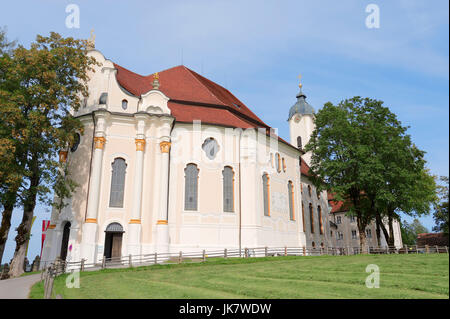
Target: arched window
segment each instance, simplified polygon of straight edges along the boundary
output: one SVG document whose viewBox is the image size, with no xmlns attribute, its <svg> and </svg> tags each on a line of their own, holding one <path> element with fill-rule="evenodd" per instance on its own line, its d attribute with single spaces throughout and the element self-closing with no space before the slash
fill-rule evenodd
<svg viewBox="0 0 450 319">
<path fill-rule="evenodd" d="M 122 101 L 122 109 L 125 110 L 126 110 L 128 105 L 128 101 L 125 99 L 123 100 Z"/>
<path fill-rule="evenodd" d="M 286 172 L 286 165 L 285 160 L 286 159 L 282 158 L 282 162 L 283 172 Z"/>
<path fill-rule="evenodd" d="M 295 220 L 294 209 L 294 196 L 293 185 L 292 181 L 289 181 L 288 184 L 288 190 L 289 206 L 290 220 L 294 221 Z"/>
<path fill-rule="evenodd" d="M 270 216 L 270 200 L 269 177 L 267 173 L 264 173 L 262 177 L 263 183 L 263 195 L 264 211 L 264 215 L 266 216 Z"/>
<path fill-rule="evenodd" d="M 188 164 L 185 169 L 185 210 L 191 210 L 196 211 L 198 206 L 198 173 L 199 171 L 196 164 Z"/>
<path fill-rule="evenodd" d="M 310 185 L 308 185 L 308 193 L 311 198 L 312 195 L 312 190 Z"/>
<path fill-rule="evenodd" d="M 127 164 L 123 158 L 115 158 L 112 164 L 112 176 L 111 181 L 110 200 L 109 207 L 123 207 L 124 191 L 125 181 L 125 177 Z"/>
<path fill-rule="evenodd" d="M 232 168 L 228 166 L 226 166 L 222 172 L 223 176 L 223 208 L 224 212 L 234 212 L 234 173 Z"/>
<path fill-rule="evenodd" d="M 108 96 L 108 93 L 104 92 L 102 93 L 101 94 L 101 95 L 99 99 L 99 104 L 102 105 L 106 104 Z"/>
<path fill-rule="evenodd" d="M 302 149 L 302 140 L 300 136 L 298 136 L 297 139 L 297 147 L 300 149 Z"/>
<path fill-rule="evenodd" d="M 309 205 L 310 221 L 311 233 L 314 233 L 314 222 L 313 207 L 311 203 Z"/>
<path fill-rule="evenodd" d="M 279 153 L 276 153 L 276 159 L 275 157 L 276 165 L 276 169 L 278 173 L 281 172 L 281 158 Z"/>
<path fill-rule="evenodd" d="M 323 229 L 322 214 L 321 206 L 318 206 L 318 214 L 319 224 L 319 228 L 320 234 L 323 234 Z"/>
<path fill-rule="evenodd" d="M 114 223 L 110 223 L 106 228 L 105 232 L 109 232 L 124 233 L 122 225 L 116 222 L 112 222 Z"/>
<path fill-rule="evenodd" d="M 305 214 L 304 209 L 304 205 L 302 201 L 302 218 L 303 232 L 306 232 L 305 222 L 305 218 L 304 216 Z"/>
</svg>

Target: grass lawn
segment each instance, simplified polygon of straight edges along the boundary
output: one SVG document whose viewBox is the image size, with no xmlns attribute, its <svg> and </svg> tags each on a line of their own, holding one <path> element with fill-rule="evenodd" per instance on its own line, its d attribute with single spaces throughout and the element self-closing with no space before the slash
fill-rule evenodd
<svg viewBox="0 0 450 319">
<path fill-rule="evenodd" d="M 82 272 L 80 279 L 80 288 L 66 288 L 65 284 L 66 274 L 55 279 L 54 293 L 62 295 L 64 299 L 73 298 L 195 298 L 203 299 L 212 298 L 267 298 L 271 299 L 282 298 L 449 298 L 449 259 L 448 254 L 386 255 L 323 256 L 311 257 L 294 257 L 296 256 L 241 259 L 223 259 L 209 260 L 203 263 L 172 265 L 161 265 L 124 269 L 110 269 L 93 272 Z M 377 264 L 380 270 L 380 288 L 367 288 L 364 283 L 368 275 L 365 271 L 367 264 Z M 43 283 L 38 283 L 31 289 L 30 298 L 43 298 Z"/>
</svg>

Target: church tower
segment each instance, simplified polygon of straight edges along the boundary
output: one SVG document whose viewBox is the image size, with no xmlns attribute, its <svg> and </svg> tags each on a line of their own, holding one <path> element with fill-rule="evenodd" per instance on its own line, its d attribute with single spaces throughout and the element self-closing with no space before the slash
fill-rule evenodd
<svg viewBox="0 0 450 319">
<path fill-rule="evenodd" d="M 296 97 L 297 97 L 297 102 L 290 108 L 289 112 L 289 116 L 288 120 L 290 129 L 290 143 L 296 147 L 303 149 L 305 145 L 309 142 L 310 137 L 315 127 L 314 122 L 314 109 L 310 104 L 306 102 L 306 95 L 302 91 L 302 85 L 300 82 L 299 86 L 300 90 Z M 311 154 L 308 152 L 302 157 L 309 166 L 310 164 Z"/>
</svg>

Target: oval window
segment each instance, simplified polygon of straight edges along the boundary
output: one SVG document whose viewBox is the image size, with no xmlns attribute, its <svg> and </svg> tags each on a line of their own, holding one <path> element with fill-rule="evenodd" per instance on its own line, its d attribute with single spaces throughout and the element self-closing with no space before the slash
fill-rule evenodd
<svg viewBox="0 0 450 319">
<path fill-rule="evenodd" d="M 209 159 L 212 160 L 214 159 L 219 150 L 219 146 L 217 142 L 214 138 L 207 138 L 204 142 L 202 146 L 202 148 Z"/>
<path fill-rule="evenodd" d="M 123 100 L 122 101 L 122 109 L 125 110 L 126 110 L 128 105 L 128 101 L 125 99 Z"/>
</svg>

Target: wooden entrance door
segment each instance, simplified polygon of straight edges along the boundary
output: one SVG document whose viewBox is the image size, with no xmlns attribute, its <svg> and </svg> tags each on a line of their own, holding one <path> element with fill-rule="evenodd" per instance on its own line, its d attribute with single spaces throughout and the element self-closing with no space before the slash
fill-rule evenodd
<svg viewBox="0 0 450 319">
<path fill-rule="evenodd" d="M 113 232 L 112 237 L 111 257 L 112 258 L 117 257 L 121 257 L 122 239 L 122 233 L 114 233 Z"/>
<path fill-rule="evenodd" d="M 69 240 L 71 223 L 67 221 L 64 227 L 62 239 L 60 255 L 61 260 L 66 260 L 67 256 L 68 244 Z"/>
</svg>

